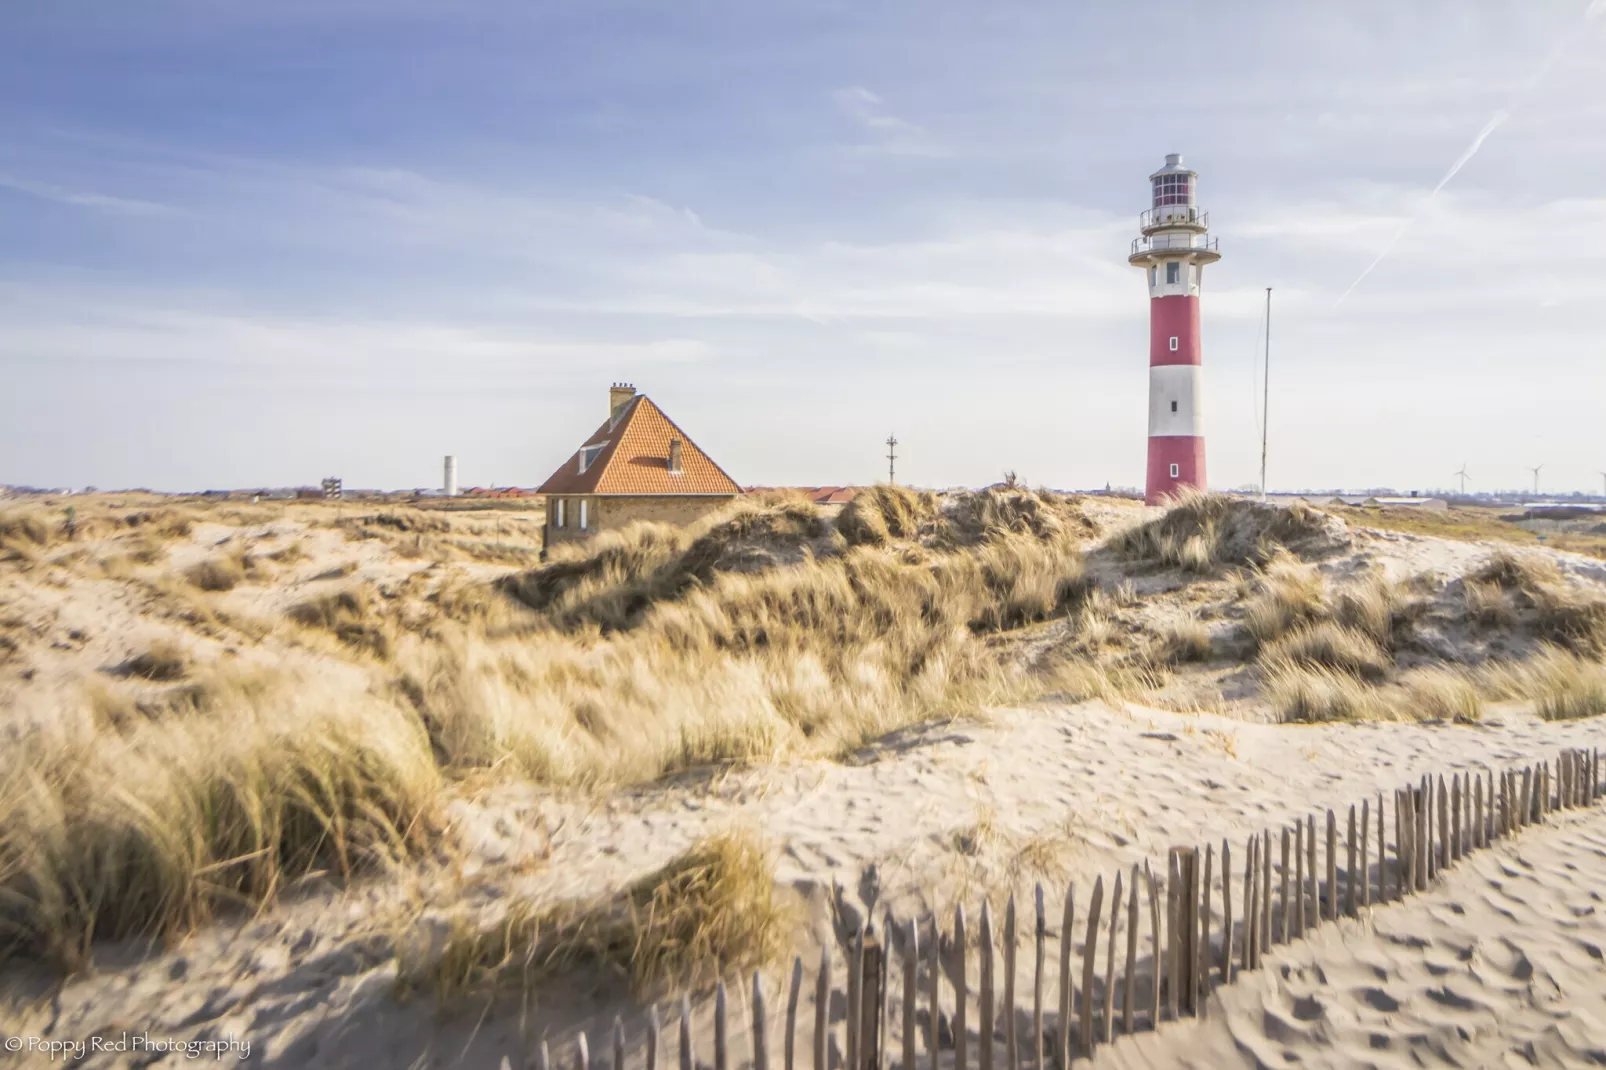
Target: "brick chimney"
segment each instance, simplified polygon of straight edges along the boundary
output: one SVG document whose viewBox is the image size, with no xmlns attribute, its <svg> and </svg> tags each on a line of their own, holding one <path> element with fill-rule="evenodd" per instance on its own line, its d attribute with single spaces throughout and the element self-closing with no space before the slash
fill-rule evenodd
<svg viewBox="0 0 1606 1070">
<path fill-rule="evenodd" d="M 636 395 L 635 388 L 631 383 L 612 383 L 609 394 L 610 420 L 616 420 L 624 406 L 628 405 Z"/>
</svg>

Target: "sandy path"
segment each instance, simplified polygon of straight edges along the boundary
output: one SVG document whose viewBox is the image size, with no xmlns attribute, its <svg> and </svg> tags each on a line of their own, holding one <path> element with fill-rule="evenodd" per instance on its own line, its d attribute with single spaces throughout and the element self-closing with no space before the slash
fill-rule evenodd
<svg viewBox="0 0 1606 1070">
<path fill-rule="evenodd" d="M 1116 1067 L 1577 1067 L 1606 1065 L 1606 814 L 1596 810 L 1557 817 L 1554 824 L 1525 831 L 1517 840 L 1463 860 L 1439 886 L 1418 898 L 1324 928 L 1315 938 L 1275 950 L 1262 970 L 1215 995 L 1206 1023 L 1186 1022 L 1120 1042 L 1099 1054 L 1094 1066 Z"/>
</svg>

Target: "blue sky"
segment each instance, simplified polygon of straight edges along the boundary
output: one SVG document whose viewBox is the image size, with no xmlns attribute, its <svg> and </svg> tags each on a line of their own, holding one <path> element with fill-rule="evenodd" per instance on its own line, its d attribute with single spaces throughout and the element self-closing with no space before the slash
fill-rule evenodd
<svg viewBox="0 0 1606 1070">
<path fill-rule="evenodd" d="M 1539 462 L 1546 489 L 1599 488 L 1606 463 L 1606 301 L 1606 18 L 1580 0 L 1365 0 L 1338 5 L 1232 2 L 1155 5 L 889 0 L 885 2 L 288 0 L 8 1 L 0 17 L 0 482 L 179 489 L 310 482 L 337 473 L 351 486 L 432 486 L 453 452 L 465 484 L 538 484 L 601 420 L 610 381 L 634 381 L 743 483 L 853 483 L 882 477 L 887 432 L 900 438 L 900 479 L 925 485 L 982 484 L 1011 469 L 1033 482 L 1066 487 L 1141 483 L 1146 436 L 1147 300 L 1141 274 L 1124 262 L 1151 171 L 1172 151 L 1196 167 L 1224 258 L 1205 275 L 1205 415 L 1212 485 L 1249 484 L 1258 474 L 1255 358 L 1265 286 L 1274 286 L 1270 486 L 1446 486 L 1464 461 L 1477 488 L 1528 486 Z M 1506 116 L 1436 198 L 1430 191 L 1498 114 Z M 1393 250 L 1340 305 L 1340 294 L 1395 239 Z"/>
</svg>

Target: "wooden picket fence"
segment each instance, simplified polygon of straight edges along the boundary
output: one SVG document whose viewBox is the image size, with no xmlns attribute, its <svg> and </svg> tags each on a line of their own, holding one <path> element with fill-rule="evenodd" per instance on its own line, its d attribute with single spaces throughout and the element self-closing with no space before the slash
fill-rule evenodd
<svg viewBox="0 0 1606 1070">
<path fill-rule="evenodd" d="M 1005 908 L 1001 939 L 984 901 L 974 939 L 962 905 L 945 933 L 937 918 L 866 925 L 853 939 L 839 991 L 837 962 L 827 945 L 814 972 L 810 1067 L 798 1066 L 799 1013 L 806 981 L 802 957 L 792 963 L 784 1015 L 772 1014 L 761 974 L 751 977 L 749 1052 L 732 1052 L 727 988 L 722 982 L 715 991 L 713 1070 L 771 1070 L 771 1029 L 781 1023 L 780 1054 L 784 1070 L 888 1070 L 923 1070 L 945 1068 L 970 1070 L 972 1040 L 980 1070 L 1061 1069 L 1119 1036 L 1153 1029 L 1165 1021 L 1206 1016 L 1210 990 L 1260 966 L 1265 949 L 1296 939 L 1324 923 L 1425 890 L 1441 870 L 1555 812 L 1595 805 L 1602 795 L 1598 751 L 1568 750 L 1538 766 L 1424 778 L 1393 793 L 1393 853 L 1390 861 L 1384 794 L 1349 807 L 1341 844 L 1339 814 L 1327 809 L 1323 826 L 1316 815 L 1247 837 L 1235 858 L 1232 842 L 1170 849 L 1163 881 L 1146 865 L 1116 875 L 1110 889 L 1099 876 L 1080 919 L 1074 883 L 1066 890 L 1057 945 L 1057 1006 L 1044 1002 L 1049 930 L 1044 888 L 1035 887 L 1030 990 L 1024 1001 L 1017 991 L 1020 916 L 1012 895 Z M 678 1070 L 706 1067 L 695 1052 L 691 997 L 681 996 L 678 1009 Z M 656 1070 L 668 1063 L 659 1009 L 649 1008 L 641 1066 Z M 611 1070 L 628 1070 L 625 1025 L 616 1018 L 611 1035 Z M 592 1070 L 587 1038 L 580 1034 L 573 1055 L 574 1070 Z M 893 999 L 894 957 L 901 973 L 901 999 Z M 538 1054 L 540 1070 L 553 1068 L 545 1041 Z M 831 1010 L 839 1005 L 845 1035 L 838 1037 Z M 973 955 L 980 985 L 969 989 Z M 994 970 L 1002 952 L 1002 993 Z M 1083 933 L 1078 964 L 1075 933 Z M 1212 879 L 1218 856 L 1221 880 Z"/>
</svg>

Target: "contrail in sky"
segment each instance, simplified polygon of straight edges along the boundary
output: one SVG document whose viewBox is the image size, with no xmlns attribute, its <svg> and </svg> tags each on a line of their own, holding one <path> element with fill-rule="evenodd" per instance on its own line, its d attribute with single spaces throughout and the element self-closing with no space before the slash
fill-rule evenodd
<svg viewBox="0 0 1606 1070">
<path fill-rule="evenodd" d="M 1445 187 L 1473 157 L 1487 140 L 1508 118 L 1518 105 L 1543 79 L 1574 40 L 1575 33 L 1568 31 L 1526 80 L 1509 106 L 1498 110 L 1477 134 L 1467 148 L 1456 160 L 1418 208 L 1399 228 L 1372 262 L 1368 265 L 1335 302 L 1335 310 L 1394 249 L 1405 234 Z M 1606 13 L 1606 0 L 1591 0 L 1582 17 L 1587 21 Z"/>
</svg>

